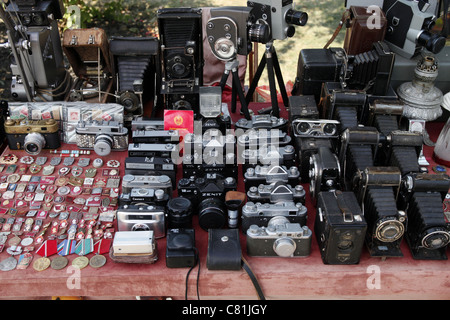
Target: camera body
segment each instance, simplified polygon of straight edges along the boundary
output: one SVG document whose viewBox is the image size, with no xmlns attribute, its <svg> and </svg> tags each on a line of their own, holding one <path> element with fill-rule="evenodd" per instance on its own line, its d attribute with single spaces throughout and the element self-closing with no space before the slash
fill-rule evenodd
<svg viewBox="0 0 450 320">
<path fill-rule="evenodd" d="M 367 227 L 365 219 L 354 193 L 350 191 L 342 192 L 338 191 L 330 192 L 325 191 L 318 194 L 316 219 L 314 229 L 324 264 L 359 264 L 361 253 L 364 243 Z"/>
<path fill-rule="evenodd" d="M 4 124 L 5 133 L 10 150 L 25 150 L 28 154 L 35 155 L 39 154 L 44 149 L 56 149 L 60 147 L 61 143 L 59 130 L 59 126 L 54 119 L 44 120 L 17 120 L 7 119 Z"/>
<path fill-rule="evenodd" d="M 204 200 L 210 198 L 217 198 L 224 202 L 226 192 L 231 191 L 235 191 L 237 188 L 237 181 L 232 177 L 224 177 L 217 174 L 206 174 L 206 176 L 189 179 L 185 178 L 179 179 L 177 188 L 179 196 L 188 198 L 193 204 L 193 208 L 197 208 L 198 204 Z"/>
<path fill-rule="evenodd" d="M 284 166 L 262 166 L 258 165 L 254 168 L 249 168 L 245 171 L 244 175 L 245 189 L 249 191 L 249 188 L 254 186 L 256 187 L 262 184 L 269 184 L 280 181 L 290 185 L 290 186 L 294 187 L 299 184 L 301 179 L 300 174 L 297 166 L 293 166 L 288 169 Z"/>
<path fill-rule="evenodd" d="M 247 197 L 248 201 L 252 202 L 269 203 L 276 203 L 288 201 L 292 201 L 296 203 L 301 202 L 299 203 L 305 204 L 305 200 L 306 192 L 301 184 L 293 187 L 282 182 L 277 182 L 270 184 L 266 185 L 262 184 L 257 187 L 250 187 L 247 193 Z"/>
<path fill-rule="evenodd" d="M 284 132 L 288 132 L 288 121 L 283 118 L 279 118 L 269 115 L 261 114 L 263 115 L 253 115 L 250 121 L 244 118 L 239 119 L 235 124 L 235 130 L 241 129 L 244 133 L 248 130 L 253 129 L 265 129 L 267 130 L 278 129 Z"/>
<path fill-rule="evenodd" d="M 195 235 L 195 229 L 178 228 L 180 229 L 169 229 L 167 233 L 166 261 L 166 266 L 169 268 L 182 268 L 191 267 L 195 266 L 196 262 Z"/>
<path fill-rule="evenodd" d="M 294 25 L 301 26 L 305 26 L 308 20 L 308 16 L 306 12 L 304 12 L 293 10 L 293 0 L 260 0 L 256 1 L 247 1 L 247 6 L 253 8 L 252 13 L 255 21 L 261 21 L 270 27 L 269 39 L 274 40 L 283 40 L 289 37 L 293 37 L 295 33 L 295 29 Z"/>
<path fill-rule="evenodd" d="M 117 213 L 118 227 L 118 231 L 148 231 L 153 230 L 155 238 L 161 238 L 165 236 L 166 232 L 166 220 L 164 207 L 151 205 L 124 205 L 119 207 Z"/>
<path fill-rule="evenodd" d="M 95 151 L 98 156 L 105 156 L 109 155 L 111 151 L 123 151 L 128 149 L 128 129 L 124 127 L 121 123 L 114 121 L 81 121 L 77 124 L 76 131 L 76 135 L 77 147 L 81 149 L 90 149 Z"/>
<path fill-rule="evenodd" d="M 143 204 L 153 204 L 159 206 L 165 206 L 170 198 L 170 195 L 165 193 L 163 189 L 139 188 L 134 188 L 128 193 L 123 193 L 120 195 L 119 202 L 121 205 L 125 205 L 129 204 L 129 205 L 145 203 Z"/>
<path fill-rule="evenodd" d="M 270 220 L 267 227 L 259 227 L 256 225 L 251 225 L 247 231 L 247 252 L 249 256 L 274 257 L 272 256 L 289 257 L 305 257 L 310 255 L 312 234 L 311 230 L 306 226 L 302 226 L 297 223 L 290 223 L 288 218 L 279 216 L 281 217 L 275 217 Z"/>
<path fill-rule="evenodd" d="M 41 0 L 30 0 L 26 1 L 8 1 L 9 3 L 6 9 L 7 11 L 17 13 L 19 18 L 22 22 L 24 26 L 46 26 L 50 24 L 53 19 L 62 19 L 64 14 L 64 5 L 62 0 L 41 1 Z"/>
<path fill-rule="evenodd" d="M 169 176 L 165 175 L 156 175 L 152 176 L 146 175 L 137 175 L 127 174 L 122 177 L 122 192 L 126 194 L 131 192 L 132 189 L 162 189 L 165 194 L 171 195 L 173 189 L 171 180 Z"/>
<path fill-rule="evenodd" d="M 329 148 L 320 147 L 315 154 L 311 155 L 310 162 L 311 168 L 309 172 L 310 184 L 310 193 L 312 198 L 316 198 L 320 191 L 341 190 L 341 169 L 337 155 Z"/>
<path fill-rule="evenodd" d="M 242 231 L 245 233 L 251 225 L 255 225 L 259 227 L 267 227 L 269 222 L 273 217 L 282 216 L 287 218 L 290 223 L 297 223 L 304 227 L 307 222 L 307 208 L 300 203 L 288 202 L 283 202 L 271 204 L 267 203 L 262 204 L 262 203 L 247 202 L 242 208 Z"/>
<path fill-rule="evenodd" d="M 241 164 L 245 173 L 249 168 L 253 168 L 259 165 L 279 165 L 287 167 L 295 166 L 296 162 L 296 158 L 295 149 L 292 145 L 288 145 L 283 147 L 279 147 L 272 145 L 266 144 L 261 146 L 257 149 L 253 148 L 241 150 L 240 151 L 238 147 L 238 163 Z"/>
<path fill-rule="evenodd" d="M 176 186 L 177 165 L 174 164 L 171 158 L 161 157 L 127 157 L 125 160 L 125 175 L 142 176 L 150 176 L 163 175 L 167 176 L 171 179 L 173 188 L 175 190 Z"/>
<path fill-rule="evenodd" d="M 384 41 L 388 42 L 393 51 L 402 56 L 409 59 L 418 54 L 423 47 L 435 54 L 439 53 L 445 45 L 446 41 L 444 37 L 430 32 L 434 26 L 436 21 L 436 16 L 432 13 L 427 11 L 429 5 L 428 1 L 424 2 L 403 0 L 385 0 L 382 8 L 386 15 L 388 26 Z"/>
</svg>

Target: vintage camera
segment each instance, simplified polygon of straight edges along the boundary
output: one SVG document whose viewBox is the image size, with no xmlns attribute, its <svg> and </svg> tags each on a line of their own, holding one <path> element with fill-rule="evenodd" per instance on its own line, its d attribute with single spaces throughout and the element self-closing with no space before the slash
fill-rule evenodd
<svg viewBox="0 0 450 320">
<path fill-rule="evenodd" d="M 408 59 L 419 53 L 422 47 L 435 54 L 439 53 L 445 45 L 446 41 L 445 37 L 438 34 L 433 34 L 431 31 L 435 24 L 436 20 L 435 14 L 427 11 L 429 5 L 428 1 L 392 0 L 385 0 L 382 8 L 386 15 L 388 26 L 385 39 L 394 52 Z"/>
<path fill-rule="evenodd" d="M 124 105 L 125 118 L 124 123 L 129 124 L 135 117 L 142 116 L 144 112 L 144 105 L 148 102 L 154 102 L 156 81 L 156 64 L 159 48 L 159 43 L 158 39 L 151 37 L 112 37 L 110 41 L 110 49 L 115 61 L 116 71 L 116 87 L 117 103 Z"/>
<path fill-rule="evenodd" d="M 140 130 L 149 131 L 154 130 L 158 130 L 160 131 L 165 130 L 164 121 L 163 119 L 149 119 L 142 117 L 137 117 L 135 118 L 134 118 L 131 124 L 131 130 L 133 131 Z"/>
<path fill-rule="evenodd" d="M 173 188 L 175 190 L 176 186 L 177 165 L 175 165 L 171 158 L 161 157 L 127 157 L 125 160 L 125 175 L 144 176 L 150 176 L 163 175 L 167 176 L 171 179 Z"/>
<path fill-rule="evenodd" d="M 249 190 L 250 187 L 254 186 L 258 186 L 261 184 L 269 184 L 277 182 L 282 182 L 288 184 L 293 187 L 297 186 L 301 182 L 300 173 L 298 167 L 293 166 L 288 169 L 287 167 L 275 165 L 276 166 L 268 166 L 270 165 L 262 166 L 258 165 L 254 168 L 248 168 L 244 174 L 245 190 Z"/>
<path fill-rule="evenodd" d="M 397 200 L 398 191 L 401 185 L 401 174 L 398 168 L 394 167 L 368 167 L 363 171 L 359 171 L 355 180 L 353 189 L 364 212 L 364 216 L 367 223 L 366 244 L 372 257 L 399 257 L 403 256 L 400 247 L 401 242 L 405 233 L 407 222 L 407 216 L 405 212 L 398 209 Z"/>
<path fill-rule="evenodd" d="M 223 135 L 227 135 L 227 130 L 231 128 L 231 119 L 229 115 L 223 113 L 222 108 L 222 91 L 220 87 L 200 87 L 199 90 L 199 117 L 202 121 L 202 132 L 204 133 L 210 130 L 214 130 L 218 129 Z"/>
<path fill-rule="evenodd" d="M 203 61 L 202 10 L 198 8 L 165 8 L 158 10 L 157 15 L 158 25 L 160 37 L 160 76 L 161 88 L 160 92 L 163 96 L 164 100 L 164 107 L 167 109 L 182 110 L 193 110 L 196 115 L 198 112 L 198 100 L 199 88 L 203 82 Z"/>
<path fill-rule="evenodd" d="M 172 183 L 170 177 L 166 175 L 157 175 L 153 176 L 143 175 L 137 175 L 127 174 L 122 177 L 122 193 L 130 193 L 132 189 L 138 189 L 142 188 L 147 189 L 162 189 L 165 194 L 172 195 Z"/>
<path fill-rule="evenodd" d="M 160 157 L 171 158 L 174 162 L 178 162 L 179 152 L 180 149 L 178 144 L 170 143 L 163 144 L 141 143 L 132 143 L 127 146 L 128 148 L 128 157 Z"/>
<path fill-rule="evenodd" d="M 60 147 L 61 143 L 59 131 L 59 126 L 54 119 L 44 120 L 17 120 L 7 119 L 4 124 L 5 133 L 10 150 L 24 150 L 31 155 L 37 155 L 44 149 L 56 149 Z"/>
<path fill-rule="evenodd" d="M 246 7 L 222 7 L 211 9 L 211 18 L 207 24 L 207 38 L 214 56 L 218 59 L 224 61 L 229 61 L 236 58 L 237 55 L 248 55 L 252 50 L 252 42 L 267 43 L 270 39 L 270 33 L 269 26 L 252 20 L 254 16 L 252 8 Z"/>
<path fill-rule="evenodd" d="M 425 174 L 419 173 L 412 173 L 403 178 L 402 186 L 399 198 L 399 207 L 407 213 L 408 217 L 408 222 L 405 237 L 414 259 L 425 260 L 447 260 L 446 250 L 447 246 L 450 242 L 450 234 L 447 226 L 443 208 L 443 202 L 447 194 L 450 187 L 450 178 L 446 175 Z"/>
<path fill-rule="evenodd" d="M 6 8 L 5 23 L 8 32 L 8 45 L 12 52 L 10 66 L 12 71 L 11 88 L 12 99 L 20 101 L 50 101 L 63 100 L 72 83 L 72 78 L 64 66 L 64 59 L 57 19 L 62 19 L 65 10 L 62 0 L 45 1 L 5 1 Z"/>
<path fill-rule="evenodd" d="M 355 55 L 348 55 L 346 51 L 341 48 L 319 49 L 302 49 L 299 55 L 297 74 L 293 91 L 293 95 L 314 95 L 317 103 L 321 100 L 322 85 L 327 82 L 336 83 L 337 87 L 342 90 L 358 90 L 363 91 L 370 95 L 379 96 L 385 96 L 391 93 L 392 89 L 390 86 L 391 72 L 394 64 L 395 56 L 386 43 L 380 41 L 374 42 L 372 51 L 365 52 Z"/>
<path fill-rule="evenodd" d="M 310 256 L 312 232 L 307 226 L 302 226 L 297 223 L 290 223 L 286 217 L 278 216 L 272 218 L 269 222 L 267 227 L 259 227 L 256 225 L 251 225 L 247 231 L 247 252 L 249 256 L 261 256 L 300 257 Z"/>
<path fill-rule="evenodd" d="M 170 198 L 171 195 L 165 193 L 163 189 L 138 188 L 134 188 L 128 193 L 123 193 L 120 195 L 119 202 L 121 205 L 132 204 L 130 205 L 137 204 L 153 204 L 159 206 L 165 206 Z"/>
<path fill-rule="evenodd" d="M 341 190 L 341 169 L 337 155 L 330 150 L 332 149 L 320 147 L 315 154 L 312 155 L 310 159 L 310 164 L 311 168 L 309 172 L 310 184 L 310 193 L 312 198 L 316 198 L 321 191 Z"/>
<path fill-rule="evenodd" d="M 166 266 L 169 268 L 180 268 L 193 267 L 197 262 L 198 257 L 197 250 L 195 244 L 195 230 L 190 228 L 173 228 L 168 230 L 167 235 L 166 258 Z"/>
<path fill-rule="evenodd" d="M 118 231 L 148 231 L 152 230 L 156 239 L 164 237 L 166 233 L 166 220 L 164 206 L 146 205 L 122 205 L 117 211 Z"/>
<path fill-rule="evenodd" d="M 254 202 L 269 203 L 276 203 L 288 201 L 292 201 L 296 203 L 301 202 L 299 203 L 305 204 L 305 198 L 306 192 L 301 184 L 294 187 L 289 186 L 283 182 L 276 182 L 271 184 L 266 185 L 262 184 L 257 187 L 250 187 L 247 194 L 248 201 Z"/>
<path fill-rule="evenodd" d="M 350 191 L 346 192 L 336 191 L 331 192 L 320 192 L 318 195 L 316 219 L 314 225 L 314 229 L 319 246 L 323 263 L 326 264 L 359 264 L 361 253 L 364 243 L 367 227 L 365 219 L 354 193 Z"/>
<path fill-rule="evenodd" d="M 295 166 L 296 162 L 295 148 L 291 144 L 284 147 L 279 147 L 271 145 L 266 144 L 261 146 L 257 149 L 252 148 L 248 149 L 241 150 L 240 151 L 238 147 L 238 163 L 241 164 L 245 173 L 249 168 L 253 168 L 257 165 L 281 165 L 286 167 L 290 167 Z"/>
<path fill-rule="evenodd" d="M 124 127 L 121 123 L 114 121 L 81 121 L 77 125 L 76 132 L 77 147 L 81 149 L 92 149 L 100 156 L 107 156 L 113 151 L 123 151 L 128 149 L 128 129 Z"/>
<path fill-rule="evenodd" d="M 283 118 L 279 118 L 269 115 L 261 114 L 263 115 L 253 115 L 251 121 L 244 118 L 239 119 L 235 124 L 235 128 L 236 130 L 240 129 L 244 132 L 251 129 L 265 129 L 267 130 L 278 129 L 284 132 L 288 132 L 288 121 Z"/>
<path fill-rule="evenodd" d="M 216 174 L 207 174 L 205 176 L 188 179 L 186 178 L 179 179 L 177 187 L 178 191 L 178 195 L 188 198 L 193 204 L 193 208 L 197 208 L 198 204 L 203 200 L 210 198 L 216 198 L 224 202 L 226 192 L 231 191 L 235 191 L 237 188 L 237 181 L 232 177 L 226 177 Z"/>
<path fill-rule="evenodd" d="M 304 95 L 300 96 L 289 96 L 289 122 L 292 124 L 293 121 L 299 118 L 302 119 L 319 119 L 319 113 L 316 101 L 314 95 Z M 291 133 L 292 135 L 292 130 Z"/>
<path fill-rule="evenodd" d="M 307 222 L 307 208 L 300 203 L 296 203 L 288 201 L 287 202 L 283 202 L 271 204 L 267 203 L 262 204 L 262 203 L 247 202 L 242 208 L 242 230 L 245 234 L 251 225 L 255 225 L 259 227 L 267 227 L 270 220 L 274 217 L 282 216 L 287 218 L 290 223 L 297 223 L 304 227 Z"/>
<path fill-rule="evenodd" d="M 291 122 L 291 133 L 295 140 L 295 146 L 299 161 L 300 172 L 303 182 L 310 182 L 309 172 L 311 167 L 310 158 L 314 154 L 321 148 L 327 148 L 335 151 L 338 143 L 339 134 L 338 129 L 340 124 L 339 121 L 333 120 L 319 119 L 297 118 Z"/>
<path fill-rule="evenodd" d="M 293 9 L 293 1 L 271 0 L 259 0 L 258 2 L 254 1 L 248 1 L 247 5 L 253 9 L 252 13 L 254 17 L 254 20 L 268 25 L 270 30 L 269 37 L 270 40 L 283 40 L 289 37 L 293 37 L 295 33 L 295 26 L 305 26 L 308 20 L 308 15 L 306 12 L 298 11 Z"/>
</svg>

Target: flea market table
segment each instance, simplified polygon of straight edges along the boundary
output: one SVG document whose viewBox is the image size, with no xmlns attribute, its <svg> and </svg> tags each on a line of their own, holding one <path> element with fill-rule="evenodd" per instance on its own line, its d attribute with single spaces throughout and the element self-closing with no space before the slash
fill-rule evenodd
<svg viewBox="0 0 450 320">
<path fill-rule="evenodd" d="M 435 299 L 450 299 L 450 261 L 427 261 L 413 260 L 405 240 L 401 247 L 404 257 L 383 259 L 371 257 L 364 247 L 359 265 L 323 265 L 314 232 L 310 256 L 305 258 L 249 257 L 246 252 L 246 243 L 244 234 L 240 231 L 240 238 L 243 255 L 257 277 L 267 299 Z M 0 296 L 6 298 L 64 296 L 76 296 L 104 298 L 118 298 L 139 296 L 168 297 L 175 299 L 184 299 L 187 269 L 168 269 L 165 262 L 166 238 L 157 239 L 158 260 L 153 264 L 136 264 L 116 263 L 106 254 L 107 262 L 102 268 L 94 268 L 89 266 L 77 271 L 69 267 L 78 254 L 67 255 L 69 262 L 68 267 L 57 271 L 51 268 L 39 272 L 33 269 L 32 265 L 25 269 L 0 272 Z M 199 292 L 201 299 L 257 299 L 255 288 L 245 270 L 235 271 L 212 271 L 207 269 L 206 264 L 208 233 L 197 226 L 197 216 L 194 216 L 195 236 L 200 259 Z M 304 185 L 306 191 L 306 205 L 308 209 L 308 227 L 314 231 L 315 210 L 308 191 L 308 186 Z M 188 299 L 196 299 L 197 268 L 191 272 L 188 284 Z M 112 159 L 120 161 L 119 173 L 124 173 L 124 162 L 128 152 L 113 152 L 110 156 L 103 158 L 105 162 Z M 431 122 L 428 127 L 431 136 L 435 141 L 443 124 Z M 432 148 L 425 147 L 424 153 L 431 166 L 435 164 L 432 159 Z M 0 261 L 10 257 L 5 248 L 0 255 Z M 239 179 L 238 189 L 242 191 L 244 187 L 243 180 Z M 18 158 L 26 154 L 22 151 L 17 151 Z M 52 156 L 46 150 L 40 156 Z M 90 154 L 91 160 L 96 158 L 96 154 Z M 8 147 L 3 153 L 11 153 Z M 34 252 L 34 260 L 40 257 Z M 239 167 L 239 178 L 243 170 Z M 53 255 L 50 261 L 59 255 Z M 90 253 L 88 259 L 95 254 Z"/>
</svg>

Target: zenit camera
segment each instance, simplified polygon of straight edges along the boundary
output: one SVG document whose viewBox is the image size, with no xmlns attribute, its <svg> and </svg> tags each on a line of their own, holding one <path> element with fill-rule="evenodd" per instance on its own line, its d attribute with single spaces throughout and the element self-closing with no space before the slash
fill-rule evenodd
<svg viewBox="0 0 450 320">
<path fill-rule="evenodd" d="M 44 120 L 18 120 L 6 119 L 4 126 L 7 140 L 10 150 L 24 150 L 31 155 L 37 155 L 44 149 L 56 149 L 60 147 L 61 143 L 58 124 L 54 119 Z"/>
<path fill-rule="evenodd" d="M 90 149 L 95 151 L 100 156 L 105 156 L 109 155 L 111 151 L 123 151 L 128 149 L 128 129 L 124 127 L 121 123 L 114 121 L 103 121 L 101 122 L 93 120 L 95 121 L 80 121 L 76 128 L 76 135 L 77 147 L 81 149 Z"/>
<path fill-rule="evenodd" d="M 119 231 L 148 231 L 153 230 L 155 238 L 161 238 L 165 236 L 166 231 L 165 212 L 164 207 L 151 205 L 124 205 L 119 207 L 117 212 L 118 228 Z"/>
<path fill-rule="evenodd" d="M 262 256 L 269 257 L 273 256 L 288 257 L 305 257 L 310 255 L 311 247 L 312 231 L 306 226 L 302 226 L 297 223 L 290 223 L 286 217 L 278 216 L 280 217 L 275 217 L 270 220 L 267 227 L 259 227 L 256 225 L 251 225 L 247 231 L 247 252 L 249 256 Z"/>
</svg>

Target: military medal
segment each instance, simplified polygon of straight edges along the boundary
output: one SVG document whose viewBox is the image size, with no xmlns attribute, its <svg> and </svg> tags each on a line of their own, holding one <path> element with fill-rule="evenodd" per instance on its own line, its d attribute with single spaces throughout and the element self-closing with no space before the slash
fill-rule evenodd
<svg viewBox="0 0 450 320">
<path fill-rule="evenodd" d="M 33 268 L 37 271 L 43 271 L 47 269 L 50 265 L 51 263 L 50 259 L 46 258 L 47 257 L 43 257 L 38 259 L 33 263 Z"/>
<path fill-rule="evenodd" d="M 89 264 L 91 267 L 98 268 L 103 267 L 106 263 L 106 257 L 105 257 L 102 255 L 95 255 L 90 259 Z"/>
<path fill-rule="evenodd" d="M 51 261 L 51 268 L 55 270 L 60 270 L 66 267 L 68 263 L 68 259 L 66 257 L 62 256 L 59 256 L 55 258 Z"/>
<path fill-rule="evenodd" d="M 76 258 L 72 261 L 72 266 L 77 268 L 82 269 L 86 267 L 89 263 L 89 259 L 87 257 L 81 256 Z"/>
<path fill-rule="evenodd" d="M 14 257 L 10 257 L 0 262 L 0 270 L 3 271 L 10 271 L 15 269 L 17 265 L 17 261 Z"/>
</svg>

